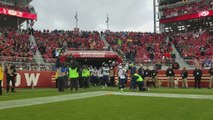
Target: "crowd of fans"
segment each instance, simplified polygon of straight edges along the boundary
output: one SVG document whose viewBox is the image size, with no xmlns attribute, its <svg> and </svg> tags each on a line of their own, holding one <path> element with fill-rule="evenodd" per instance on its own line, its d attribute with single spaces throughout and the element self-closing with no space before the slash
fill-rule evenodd
<svg viewBox="0 0 213 120">
<path fill-rule="evenodd" d="M 181 4 L 176 6 L 166 7 L 162 8 L 162 14 L 161 18 L 167 18 L 171 17 L 178 16 L 186 14 L 189 14 L 202 11 L 208 10 L 213 8 L 213 1 L 211 0 L 198 0 L 200 1 L 196 1 L 190 2 L 186 4 Z"/>
<path fill-rule="evenodd" d="M 213 43 L 210 38 L 207 31 L 202 31 L 193 33 L 192 32 L 170 35 L 170 40 L 166 40 L 167 35 L 163 34 L 148 33 L 132 32 L 115 32 L 105 33 L 106 39 L 112 49 L 117 52 L 124 55 L 124 57 L 127 61 L 139 63 L 152 62 L 158 62 L 164 60 L 175 60 L 175 54 L 172 48 L 173 43 L 181 56 L 185 59 L 189 58 L 190 59 L 197 58 L 202 59 L 208 62 L 207 58 L 211 58 L 213 54 L 213 48 L 210 46 L 213 46 Z M 49 30 L 39 31 L 35 31 L 34 35 L 37 45 L 37 46 L 29 41 L 29 33 L 26 31 L 17 31 L 10 28 L 6 29 L 0 29 L 0 56 L 14 57 L 15 58 L 21 58 L 25 61 L 33 60 L 33 56 L 38 49 L 40 51 L 45 61 L 50 62 L 48 59 L 56 58 L 62 53 L 68 50 L 102 50 L 106 47 L 102 39 L 101 41 L 101 36 L 98 31 L 88 32 L 84 31 L 80 32 L 70 31 L 55 30 L 50 32 Z M 0 58 L 4 60 L 4 57 Z"/>
<path fill-rule="evenodd" d="M 28 31 L 17 31 L 11 28 L 6 28 L 8 29 L 1 29 L 0 32 L 0 56 L 4 56 L 11 57 L 9 56 L 16 57 L 23 57 L 23 61 L 24 60 L 27 58 L 33 58 L 33 54 L 32 43 L 31 44 L 29 40 L 29 36 L 27 32 Z"/>
<path fill-rule="evenodd" d="M 165 37 L 164 34 L 145 33 L 135 32 L 112 32 L 108 34 L 107 33 L 106 39 L 111 46 L 113 50 L 119 52 L 117 53 L 122 53 L 124 54 L 127 61 L 131 61 L 135 62 L 139 61 L 143 62 L 144 61 L 150 61 L 162 59 L 169 59 L 171 58 L 172 50 L 171 42 L 167 42 L 164 38 Z"/>
<path fill-rule="evenodd" d="M 189 61 L 195 59 L 197 60 L 205 66 L 204 64 L 206 64 L 210 61 L 209 60 L 211 61 L 213 53 L 213 47 L 212 49 L 213 43 L 208 34 L 206 31 L 201 31 L 203 32 L 197 32 L 193 33 L 193 32 L 178 34 L 177 35 L 173 35 L 172 40 L 175 46 L 179 53 L 184 59 L 189 60 L 188 62 L 192 62 L 189 64 L 193 64 L 193 61 Z M 208 65 L 207 65 L 208 67 L 211 63 Z"/>
<path fill-rule="evenodd" d="M 45 30 L 43 31 L 36 31 L 35 34 L 35 38 L 38 46 L 38 50 L 40 51 L 44 58 L 56 58 L 59 54 L 64 52 L 67 50 L 102 50 L 104 47 L 105 46 L 103 41 L 101 39 L 99 32 L 95 31 L 91 32 L 84 31 L 80 32 L 70 31 L 57 30 L 53 31 Z"/>
<path fill-rule="evenodd" d="M 24 6 L 13 3 L 6 3 L 2 1 L 0 1 L 0 7 L 11 9 L 20 11 L 25 12 L 30 12 L 30 10 L 29 6 Z"/>
<path fill-rule="evenodd" d="M 203 58 L 209 55 L 213 55 L 213 47 L 212 49 L 213 42 L 209 41 L 208 38 L 207 32 L 199 32 L 195 33 L 184 33 L 176 35 L 173 36 L 173 41 L 175 46 L 179 52 L 182 57 L 185 58 L 199 58 L 203 57 Z"/>
</svg>

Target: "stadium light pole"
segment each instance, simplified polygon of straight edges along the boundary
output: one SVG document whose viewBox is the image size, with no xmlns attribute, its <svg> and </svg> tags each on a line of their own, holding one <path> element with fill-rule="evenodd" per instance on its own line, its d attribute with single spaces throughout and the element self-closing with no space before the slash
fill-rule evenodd
<svg viewBox="0 0 213 120">
<path fill-rule="evenodd" d="M 153 0 L 153 5 L 154 17 L 154 33 L 156 33 L 156 0 Z"/>
<path fill-rule="evenodd" d="M 107 26 L 107 30 L 109 30 L 109 17 L 107 13 L 107 21 L 106 19 Z"/>
<path fill-rule="evenodd" d="M 161 32 L 160 26 L 162 25 L 160 25 L 159 16 L 159 4 L 160 0 L 153 0 L 153 11 L 154 25 L 154 32 L 157 33 Z"/>
<path fill-rule="evenodd" d="M 77 10 L 75 16 L 76 24 L 76 28 L 78 28 L 78 14 Z"/>
</svg>

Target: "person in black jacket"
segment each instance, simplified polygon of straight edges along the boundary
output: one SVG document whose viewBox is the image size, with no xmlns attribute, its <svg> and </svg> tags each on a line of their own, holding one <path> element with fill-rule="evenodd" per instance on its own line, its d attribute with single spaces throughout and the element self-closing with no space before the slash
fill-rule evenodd
<svg viewBox="0 0 213 120">
<path fill-rule="evenodd" d="M 200 87 L 201 82 L 202 72 L 199 68 L 200 67 L 196 67 L 194 71 L 193 70 L 193 74 L 195 81 L 195 88 L 199 88 L 200 90 L 201 86 Z"/>
<path fill-rule="evenodd" d="M 5 70 L 6 78 L 7 79 L 6 84 L 6 91 L 9 92 L 10 86 L 10 80 L 12 83 L 11 92 L 16 92 L 15 89 L 15 81 L 16 83 L 15 79 L 17 74 L 16 72 L 15 65 L 14 65 L 10 63 L 8 63 Z"/>
<path fill-rule="evenodd" d="M 187 83 L 188 71 L 187 72 L 186 67 L 184 67 L 181 73 L 182 81 L 182 88 L 188 88 L 188 81 Z"/>
<path fill-rule="evenodd" d="M 213 88 L 212 87 L 213 77 L 213 64 L 212 64 L 210 69 L 209 70 L 210 78 L 209 85 L 209 89 Z"/>
<path fill-rule="evenodd" d="M 174 88 L 174 79 L 175 75 L 174 70 L 170 67 L 172 66 L 169 66 L 166 72 L 167 79 L 168 81 L 167 82 L 167 86 L 170 87 Z"/>
<path fill-rule="evenodd" d="M 151 72 L 152 80 L 154 88 L 155 87 L 157 86 L 158 82 L 158 71 L 157 71 L 155 66 L 154 66 L 152 71 Z"/>
</svg>

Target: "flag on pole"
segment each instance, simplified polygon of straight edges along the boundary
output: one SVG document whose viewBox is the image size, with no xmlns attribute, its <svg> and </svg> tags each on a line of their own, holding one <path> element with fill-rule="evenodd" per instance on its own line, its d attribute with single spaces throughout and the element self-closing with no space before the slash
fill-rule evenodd
<svg viewBox="0 0 213 120">
<path fill-rule="evenodd" d="M 75 17 L 76 21 L 78 21 L 78 16 L 77 11 Z"/>
<path fill-rule="evenodd" d="M 109 21 L 109 17 L 107 13 L 107 18 L 106 23 L 110 22 Z"/>
</svg>

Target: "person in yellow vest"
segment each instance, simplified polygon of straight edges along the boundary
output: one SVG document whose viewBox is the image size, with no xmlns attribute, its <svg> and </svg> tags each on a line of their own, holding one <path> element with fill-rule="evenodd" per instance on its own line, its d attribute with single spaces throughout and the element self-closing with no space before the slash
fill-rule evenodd
<svg viewBox="0 0 213 120">
<path fill-rule="evenodd" d="M 71 85 L 70 83 L 71 90 L 72 92 L 74 87 L 76 91 L 78 91 L 79 81 L 79 72 L 78 63 L 75 61 L 71 63 L 71 67 L 69 67 L 69 77 L 70 81 Z"/>
<path fill-rule="evenodd" d="M 2 64 L 0 64 L 0 95 L 2 95 L 2 84 L 4 72 L 3 71 Z"/>
<path fill-rule="evenodd" d="M 58 88 L 58 68 L 57 68 L 55 76 L 56 84 L 56 86 L 54 87 Z"/>
<path fill-rule="evenodd" d="M 83 82 L 83 86 L 84 88 L 88 88 L 89 86 L 89 80 L 90 72 L 88 68 L 88 66 L 83 66 L 82 73 Z"/>
<path fill-rule="evenodd" d="M 135 72 L 133 76 L 134 82 L 135 80 L 138 87 L 139 91 L 146 91 L 145 87 L 144 86 L 144 81 L 142 77 L 137 73 Z"/>
</svg>

